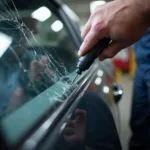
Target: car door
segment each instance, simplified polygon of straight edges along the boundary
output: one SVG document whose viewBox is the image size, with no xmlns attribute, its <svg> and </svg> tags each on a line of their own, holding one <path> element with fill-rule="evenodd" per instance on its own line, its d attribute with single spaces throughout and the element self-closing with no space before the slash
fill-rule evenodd
<svg viewBox="0 0 150 150">
<path fill-rule="evenodd" d="M 0 125 L 2 144 L 5 148 L 12 149 L 22 149 L 26 150 L 35 149 L 57 149 L 56 145 L 63 136 L 63 131 L 66 126 L 66 121 L 74 116 L 74 113 L 90 85 L 94 82 L 97 77 L 97 70 L 103 70 L 99 63 L 94 63 L 90 69 L 77 78 L 76 82 L 72 85 L 72 80 L 75 75 L 76 66 L 78 58 L 76 54 L 81 42 L 77 28 L 73 21 L 73 19 L 70 14 L 66 15 L 66 6 L 57 1 L 40 0 L 26 1 L 15 0 L 15 2 L 2 0 L 0 7 L 1 14 L 0 27 L 0 38 L 3 43 L 1 47 L 0 69 L 1 71 L 0 82 L 1 92 L 0 94 L 1 98 L 0 112 L 1 118 Z"/>
</svg>

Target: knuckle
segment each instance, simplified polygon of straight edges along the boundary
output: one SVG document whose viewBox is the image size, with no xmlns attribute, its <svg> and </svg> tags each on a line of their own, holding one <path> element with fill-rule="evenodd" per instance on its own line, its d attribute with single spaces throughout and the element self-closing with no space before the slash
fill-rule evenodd
<svg viewBox="0 0 150 150">
<path fill-rule="evenodd" d="M 95 32 L 99 32 L 101 29 L 101 24 L 102 23 L 98 22 L 94 24 L 93 27 L 92 27 Z"/>
<path fill-rule="evenodd" d="M 83 42 L 84 44 L 84 48 L 88 47 L 88 40 L 86 39 L 85 38 Z"/>
<path fill-rule="evenodd" d="M 93 24 L 93 25 L 92 29 L 96 32 L 100 32 L 104 27 L 104 23 L 102 19 L 100 20 Z"/>
</svg>

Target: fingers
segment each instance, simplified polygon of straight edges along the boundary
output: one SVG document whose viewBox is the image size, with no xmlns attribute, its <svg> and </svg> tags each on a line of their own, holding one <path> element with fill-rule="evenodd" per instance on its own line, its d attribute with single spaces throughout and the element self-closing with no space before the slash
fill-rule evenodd
<svg viewBox="0 0 150 150">
<path fill-rule="evenodd" d="M 46 56 L 42 56 L 40 62 L 41 63 L 45 65 L 49 64 L 48 63 L 48 60 Z"/>
<path fill-rule="evenodd" d="M 83 121 L 85 123 L 87 116 L 87 115 L 86 111 L 78 109 L 75 111 L 75 121 L 82 123 Z"/>
<path fill-rule="evenodd" d="M 64 137 L 65 141 L 69 143 L 73 143 L 74 142 L 76 138 L 75 137 L 76 135 L 74 126 L 72 121 L 70 119 L 67 123 L 66 129 L 65 127 L 63 134 L 64 132 Z"/>
<path fill-rule="evenodd" d="M 39 65 L 38 61 L 34 60 L 31 62 L 30 69 L 36 71 L 38 68 L 39 70 Z"/>
<path fill-rule="evenodd" d="M 76 139 L 76 134 L 75 136 L 74 134 L 70 136 L 64 135 L 64 138 L 66 142 L 71 144 L 72 143 L 76 143 L 77 137 Z"/>
<path fill-rule="evenodd" d="M 13 95 L 12 96 L 10 103 L 14 104 L 22 98 L 24 94 L 24 92 L 23 88 L 20 87 L 16 88 L 16 89 Z"/>
<path fill-rule="evenodd" d="M 52 71 L 49 69 L 48 64 L 48 60 L 47 56 L 41 56 L 41 57 L 40 61 L 34 60 L 31 62 L 30 67 L 30 72 L 31 70 L 30 74 L 31 80 L 39 80 L 41 76 L 41 73 L 45 72 L 50 77 L 54 75 Z"/>
<path fill-rule="evenodd" d="M 16 89 L 11 98 L 9 104 L 7 111 L 13 110 L 21 103 L 21 99 L 22 99 L 24 95 L 24 91 L 23 88 L 20 87 L 16 88 Z"/>
<path fill-rule="evenodd" d="M 39 63 L 35 60 L 33 60 L 30 65 L 30 76 L 31 80 L 39 80 L 39 79 L 40 75 L 39 77 L 40 71 L 40 67 Z"/>
<path fill-rule="evenodd" d="M 64 130 L 64 135 L 69 136 L 75 134 L 75 132 L 74 128 L 68 127 L 67 126 Z"/>
<path fill-rule="evenodd" d="M 103 30 L 104 26 L 102 22 L 101 24 L 100 20 L 98 23 L 93 23 L 92 27 L 91 27 L 89 32 L 87 33 L 81 46 L 79 50 L 78 55 L 81 56 L 88 52 L 93 46 L 97 44 L 99 40 L 105 37 L 107 37 L 107 36 L 104 29 Z"/>
<path fill-rule="evenodd" d="M 82 32 L 81 37 L 84 39 L 88 32 L 90 31 L 91 27 L 91 21 L 90 18 L 84 27 L 83 31 Z"/>
<path fill-rule="evenodd" d="M 75 119 L 73 120 L 68 120 L 67 123 L 66 127 L 73 128 L 75 128 L 76 123 L 85 123 L 87 116 L 87 115 L 86 111 L 80 109 L 76 109 L 75 114 Z"/>
<path fill-rule="evenodd" d="M 74 124 L 72 120 L 68 120 L 67 123 L 66 127 L 74 127 Z"/>
<path fill-rule="evenodd" d="M 48 63 L 48 60 L 46 56 L 42 56 L 39 62 L 39 64 L 42 72 L 43 71 L 45 70 Z"/>
<path fill-rule="evenodd" d="M 96 33 L 92 30 L 90 30 L 86 36 L 79 50 L 78 55 L 81 56 L 85 54 L 87 52 L 96 44 L 97 44 L 98 40 L 98 34 Z"/>
<path fill-rule="evenodd" d="M 109 58 L 113 58 L 121 49 L 122 51 L 122 49 L 124 46 L 124 44 L 120 42 L 113 42 L 109 44 L 109 46 L 105 49 L 104 50 L 100 55 L 99 58 L 100 61 L 104 61 L 102 60 Z"/>
</svg>

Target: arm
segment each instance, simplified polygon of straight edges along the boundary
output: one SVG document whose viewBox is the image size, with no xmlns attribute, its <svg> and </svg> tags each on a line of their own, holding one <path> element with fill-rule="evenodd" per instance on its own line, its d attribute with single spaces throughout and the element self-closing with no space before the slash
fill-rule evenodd
<svg viewBox="0 0 150 150">
<path fill-rule="evenodd" d="M 116 0 L 103 5 L 101 5 L 96 8 L 94 12 L 89 19 L 82 33 L 82 38 L 84 39 L 79 51 L 79 55 L 83 55 L 101 39 L 105 37 L 109 37 L 112 41 L 99 57 L 100 60 L 103 60 L 107 58 L 111 58 L 115 56 L 120 50 L 127 47 L 131 45 L 141 38 L 146 30 L 150 25 L 150 1 L 148 0 Z"/>
</svg>

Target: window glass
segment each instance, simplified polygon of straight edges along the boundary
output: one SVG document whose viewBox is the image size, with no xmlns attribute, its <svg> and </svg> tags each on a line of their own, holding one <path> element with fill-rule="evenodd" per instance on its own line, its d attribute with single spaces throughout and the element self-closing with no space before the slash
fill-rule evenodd
<svg viewBox="0 0 150 150">
<path fill-rule="evenodd" d="M 37 120 L 53 106 L 53 110 L 56 110 L 55 103 L 59 101 L 60 105 L 63 101 L 60 97 L 70 88 L 70 82 L 72 79 L 72 75 L 74 76 L 77 59 L 77 52 L 75 48 L 74 41 L 68 32 L 68 28 L 57 13 L 57 8 L 53 9 L 53 4 L 50 2 L 38 0 L 28 0 L 20 2 L 20 0 L 16 0 L 14 4 L 11 0 L 9 3 L 5 0 L 0 1 L 0 98 L 1 96 L 0 105 L 0 117 L 1 119 L 0 124 L 3 135 L 9 144 L 14 144 L 35 124 Z M 65 97 L 69 96 L 68 91 Z"/>
<path fill-rule="evenodd" d="M 27 102 L 39 95 L 47 89 L 58 82 L 66 83 L 70 79 L 69 75 L 75 68 L 76 63 L 77 59 L 77 53 L 72 39 L 67 30 L 65 25 L 61 19 L 51 8 L 51 3 L 47 4 L 40 4 L 33 8 L 30 6 L 29 1 L 23 2 L 26 4 L 20 3 L 16 5 L 12 2 L 8 5 L 5 0 L 2 0 L 0 7 L 1 12 L 0 27 L 0 81 L 0 95 L 1 99 L 0 104 L 0 116 L 2 117 L 9 114 Z M 22 8 L 25 4 L 31 7 Z M 59 94 L 54 89 L 53 93 L 56 93 L 57 96 Z M 63 90 L 65 88 L 62 86 Z"/>
</svg>

